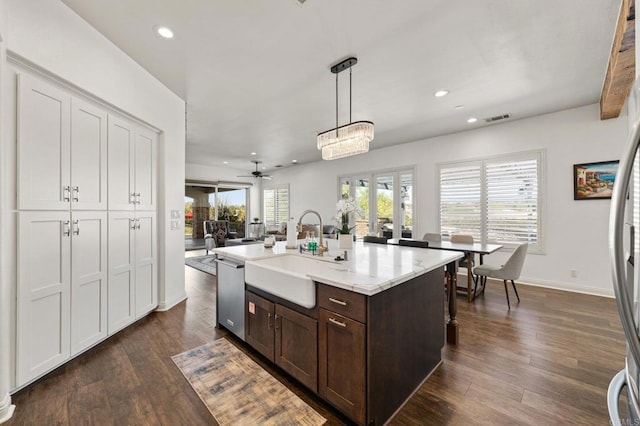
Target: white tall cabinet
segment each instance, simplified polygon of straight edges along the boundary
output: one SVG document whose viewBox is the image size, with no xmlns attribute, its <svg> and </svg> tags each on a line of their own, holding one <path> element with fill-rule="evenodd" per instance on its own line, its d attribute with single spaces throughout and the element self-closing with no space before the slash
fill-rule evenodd
<svg viewBox="0 0 640 426">
<path fill-rule="evenodd" d="M 157 134 L 130 120 L 126 119 L 52 82 L 22 73 L 18 77 L 17 115 L 18 249 L 16 384 L 20 386 L 56 367 L 153 310 L 157 305 L 156 176 Z"/>
<path fill-rule="evenodd" d="M 156 224 L 155 212 L 117 212 L 109 211 L 109 333 L 115 332 L 143 316 L 152 310 L 157 306 L 156 247 L 156 236 L 154 231 Z"/>
</svg>

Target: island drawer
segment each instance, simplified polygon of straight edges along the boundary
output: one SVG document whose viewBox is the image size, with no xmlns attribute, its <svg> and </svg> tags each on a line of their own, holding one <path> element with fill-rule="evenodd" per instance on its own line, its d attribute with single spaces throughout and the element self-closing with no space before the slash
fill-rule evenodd
<svg viewBox="0 0 640 426">
<path fill-rule="evenodd" d="M 335 312 L 362 323 L 366 323 L 366 296 L 362 294 L 323 284 L 318 283 L 318 296 L 319 306 L 330 311 Z"/>
</svg>

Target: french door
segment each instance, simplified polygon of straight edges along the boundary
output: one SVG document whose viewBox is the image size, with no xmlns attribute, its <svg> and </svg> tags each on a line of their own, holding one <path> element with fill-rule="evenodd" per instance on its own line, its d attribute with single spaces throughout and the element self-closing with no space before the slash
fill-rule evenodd
<svg viewBox="0 0 640 426">
<path fill-rule="evenodd" d="M 339 187 L 339 197 L 348 196 L 355 199 L 363 213 L 363 217 L 352 217 L 350 226 L 354 226 L 354 234 L 359 238 L 369 235 L 383 236 L 389 238 L 413 238 L 413 228 L 415 188 L 414 181 L 415 171 L 411 169 L 397 171 L 385 171 L 340 178 Z"/>
</svg>

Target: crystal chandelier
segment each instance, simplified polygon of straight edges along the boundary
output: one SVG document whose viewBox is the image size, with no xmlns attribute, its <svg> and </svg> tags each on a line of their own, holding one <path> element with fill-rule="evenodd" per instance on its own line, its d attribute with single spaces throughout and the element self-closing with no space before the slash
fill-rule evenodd
<svg viewBox="0 0 640 426">
<path fill-rule="evenodd" d="M 369 142 L 374 138 L 374 126 L 372 122 L 366 121 L 351 122 L 351 67 L 357 63 L 357 58 L 349 58 L 331 67 L 331 72 L 336 74 L 336 127 L 318 134 L 317 139 L 317 147 L 322 153 L 323 160 L 331 160 L 369 152 Z M 349 124 L 341 126 L 338 125 L 338 73 L 348 68 L 350 72 Z"/>
</svg>

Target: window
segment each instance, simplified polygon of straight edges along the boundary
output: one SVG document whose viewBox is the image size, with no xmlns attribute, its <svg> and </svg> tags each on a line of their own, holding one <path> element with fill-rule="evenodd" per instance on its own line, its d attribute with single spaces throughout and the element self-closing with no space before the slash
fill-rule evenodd
<svg viewBox="0 0 640 426">
<path fill-rule="evenodd" d="M 384 236 L 390 238 L 409 238 L 413 236 L 415 209 L 414 201 L 415 197 L 414 169 L 404 169 L 402 170 L 385 170 L 350 176 L 339 177 L 338 197 L 349 196 L 355 199 L 363 213 L 363 217 L 351 217 L 351 226 L 355 227 L 353 231 L 358 238 L 368 235 Z"/>
<path fill-rule="evenodd" d="M 474 239 L 484 242 L 499 243 L 508 246 L 525 242 L 531 244 L 530 251 L 542 251 L 541 201 L 542 177 L 544 151 L 536 151 L 467 162 L 439 164 L 440 195 L 440 229 L 443 234 L 461 233 L 474 235 Z"/>
<path fill-rule="evenodd" d="M 286 185 L 279 185 L 269 188 L 265 188 L 263 192 L 263 204 L 264 222 L 267 227 L 274 227 L 278 225 L 282 222 L 286 222 L 289 218 L 289 186 L 285 184 Z"/>
</svg>

